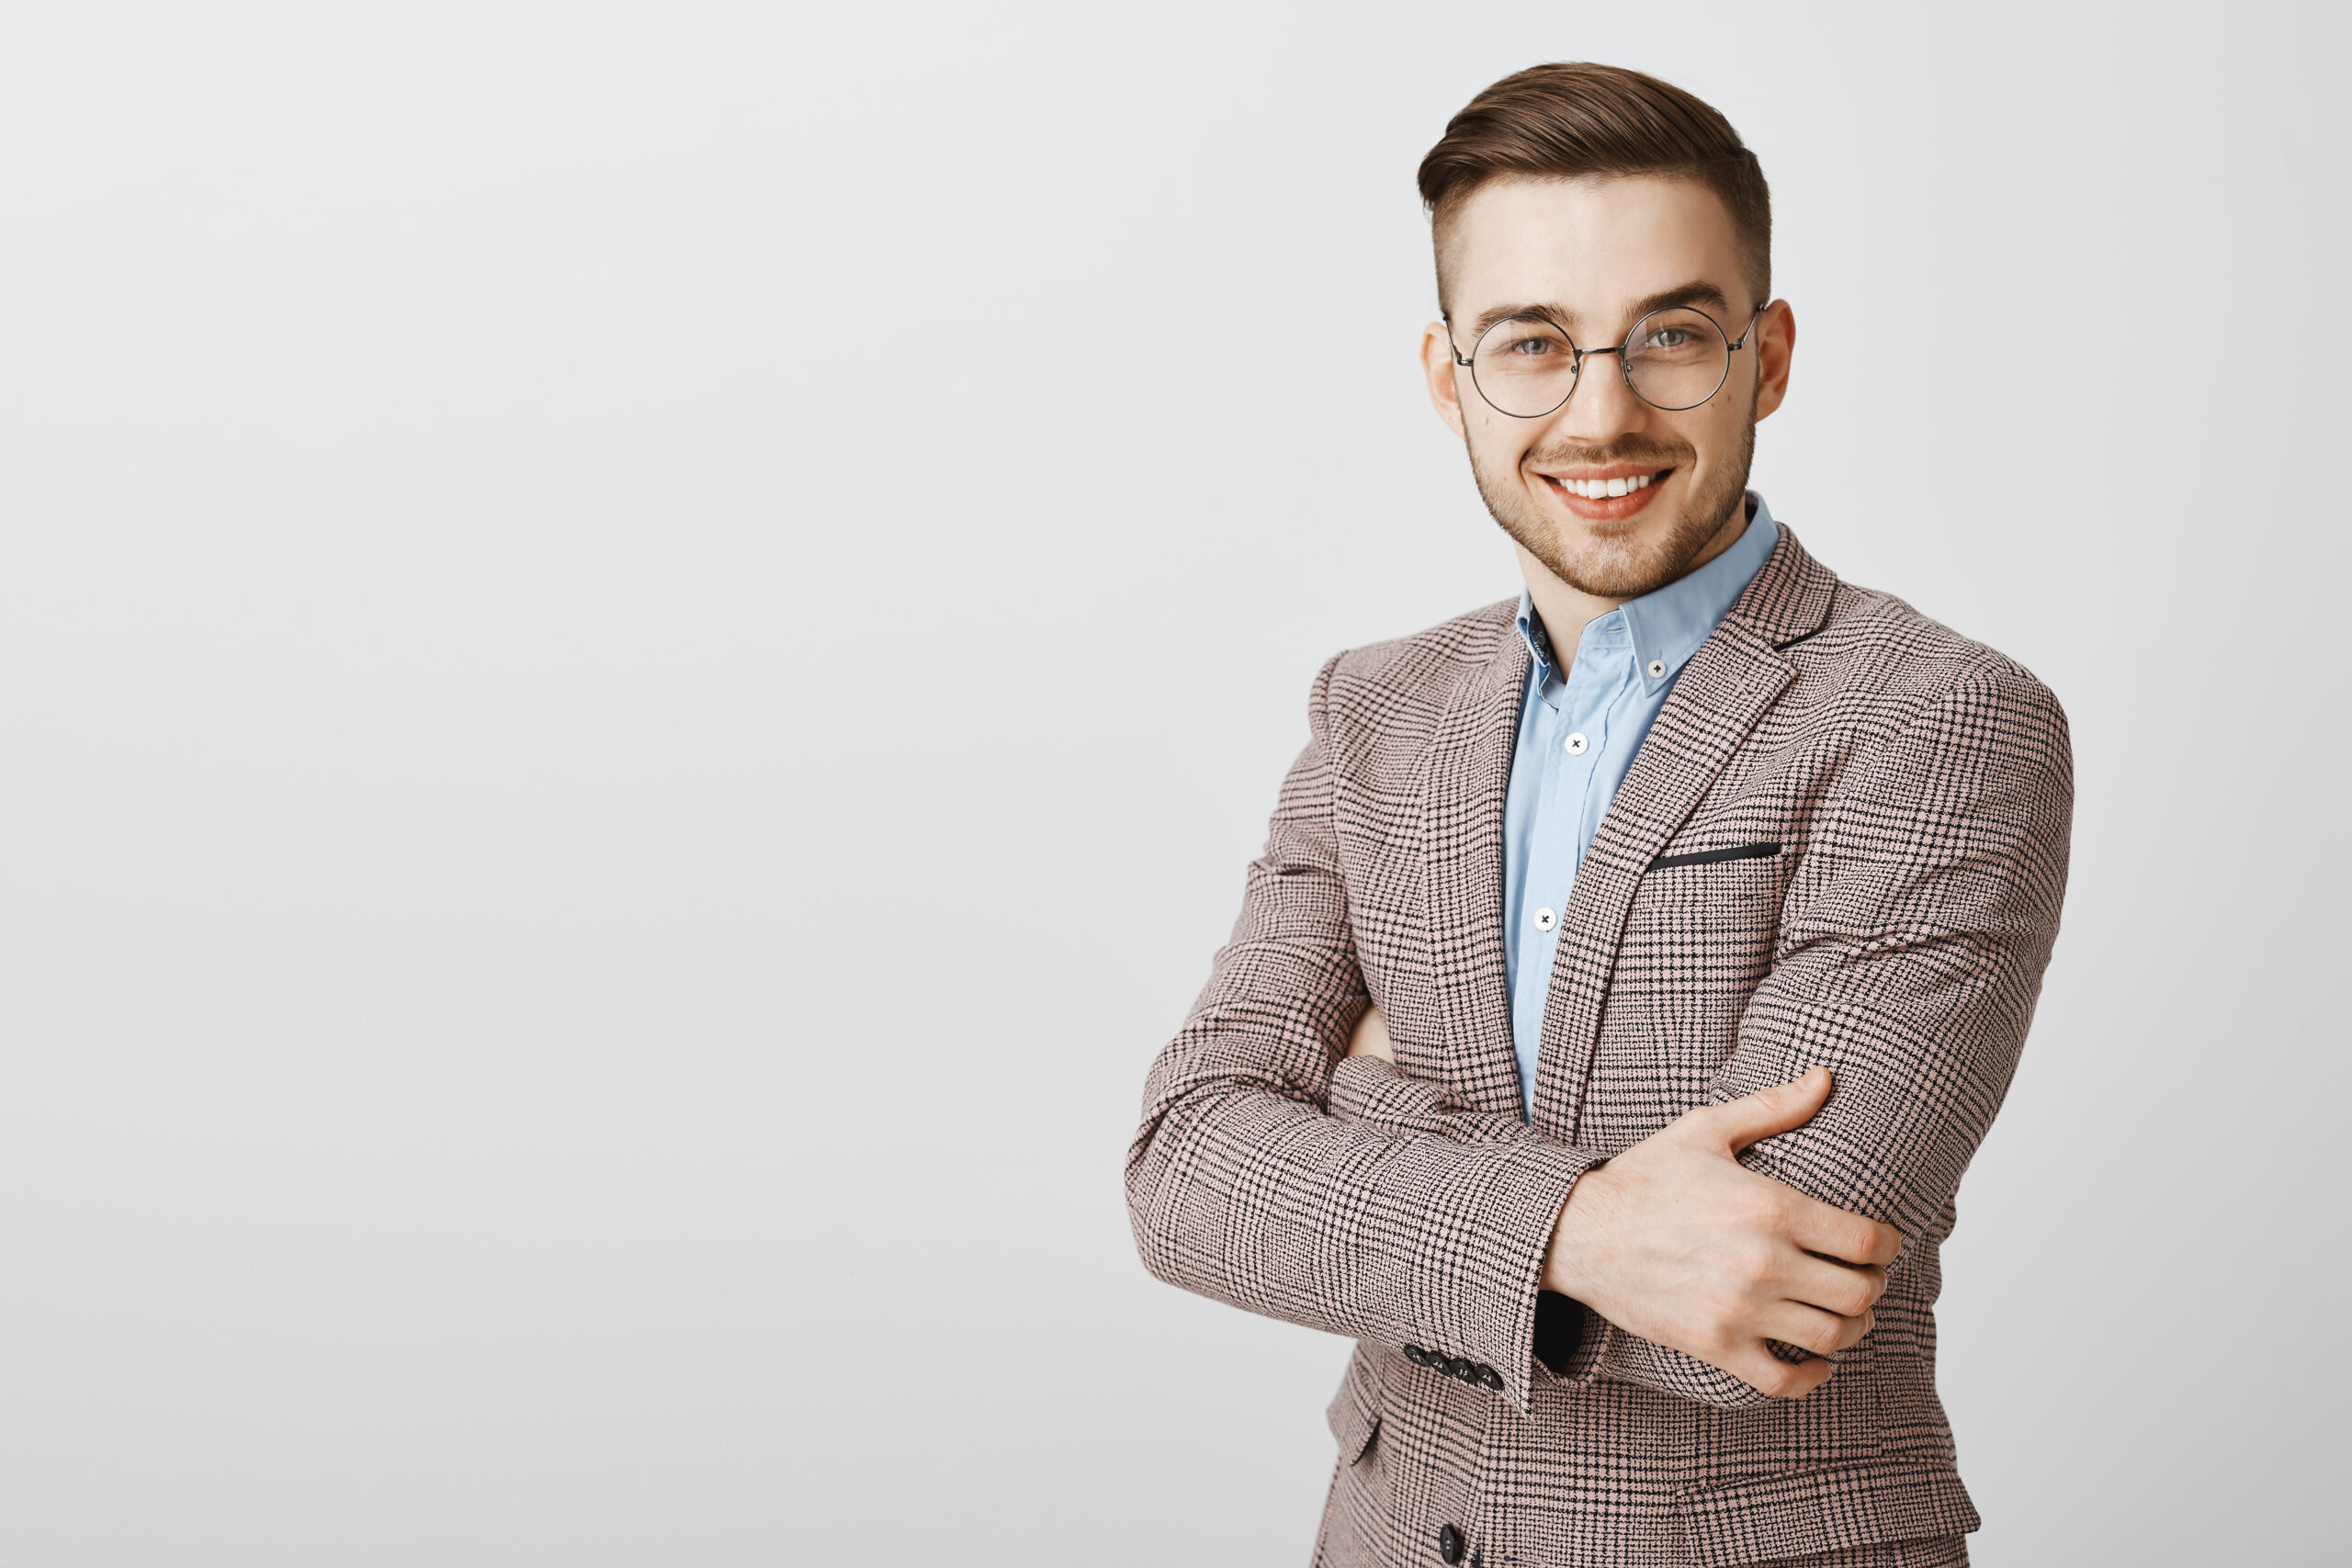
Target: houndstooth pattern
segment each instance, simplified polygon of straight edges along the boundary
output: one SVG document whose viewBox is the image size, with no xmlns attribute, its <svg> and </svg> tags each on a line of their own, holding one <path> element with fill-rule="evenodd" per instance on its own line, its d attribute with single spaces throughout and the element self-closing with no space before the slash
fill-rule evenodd
<svg viewBox="0 0 2352 1568">
<path fill-rule="evenodd" d="M 1340 1565 L 1429 1563 L 1448 1524 L 1484 1564 L 1745 1564 L 1861 1551 L 1849 1561 L 1948 1562 L 1951 1539 L 1977 1528 L 1933 1380 L 1939 1244 L 1954 1224 L 1953 1194 L 2009 1083 L 2055 936 L 2065 878 L 2073 784 L 2065 720 L 2053 696 L 2025 670 L 1889 597 L 1841 582 L 1784 532 L 1773 555 L 1678 682 L 1592 841 L 1562 920 L 1544 1020 L 1532 1124 L 1522 1122 L 1504 976 L 1502 810 L 1528 658 L 1505 603 L 1327 663 L 1312 691 L 1309 743 L 1286 778 L 1234 931 L 1183 1028 L 1154 1063 L 1126 1174 L 1132 1224 L 1146 1266 L 1171 1284 L 1361 1341 L 1329 1416 L 1341 1450 L 1317 1560 Z M 1539 1269 L 1555 1220 L 1577 1176 L 1693 1107 L 1792 1078 L 1817 1063 L 1836 1072 L 1833 1099 L 1809 1124 L 1749 1150 L 1749 1166 L 1820 1199 L 1894 1224 L 1906 1238 L 1872 1330 L 1820 1391 L 1789 1403 L 1589 1314 L 1574 1360 L 1556 1376 L 1530 1353 Z M 1493 1394 L 1406 1359 L 1408 1343 L 1493 1367 L 1506 1386 Z M 1341 1057 L 1368 1001 L 1383 1010 L 1398 1063 Z M 1779 853 L 1653 869 L 1658 857 L 1770 843 Z"/>
</svg>

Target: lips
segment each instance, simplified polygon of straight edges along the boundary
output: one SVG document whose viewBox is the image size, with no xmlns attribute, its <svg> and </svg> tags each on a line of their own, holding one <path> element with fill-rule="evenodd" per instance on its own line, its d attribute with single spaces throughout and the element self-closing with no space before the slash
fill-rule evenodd
<svg viewBox="0 0 2352 1568">
<path fill-rule="evenodd" d="M 1627 518 L 1645 509 L 1654 500 L 1660 486 L 1677 471 L 1673 468 L 1657 468 L 1623 464 L 1561 474 L 1542 474 L 1545 487 L 1565 504 L 1569 513 L 1588 521 L 1603 522 Z"/>
</svg>

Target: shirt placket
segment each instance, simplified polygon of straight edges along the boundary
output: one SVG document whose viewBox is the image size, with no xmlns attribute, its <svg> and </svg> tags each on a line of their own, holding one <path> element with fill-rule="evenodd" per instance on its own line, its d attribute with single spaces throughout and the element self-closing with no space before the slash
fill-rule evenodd
<svg viewBox="0 0 2352 1568">
<path fill-rule="evenodd" d="M 1554 892 L 1563 914 L 1572 891 L 1584 847 L 1594 830 L 1594 789 L 1609 743 L 1610 696 L 1621 683 L 1625 657 L 1623 620 L 1613 626 L 1597 624 L 1579 649 L 1562 699 L 1561 788 L 1550 805 L 1556 808 L 1547 818 L 1561 825 L 1573 838 L 1556 847 L 1566 860 Z"/>
</svg>

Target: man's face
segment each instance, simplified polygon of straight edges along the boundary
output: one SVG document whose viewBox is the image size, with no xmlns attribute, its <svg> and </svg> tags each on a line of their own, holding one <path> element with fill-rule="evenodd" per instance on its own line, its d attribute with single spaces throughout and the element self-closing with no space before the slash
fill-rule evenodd
<svg viewBox="0 0 2352 1568">
<path fill-rule="evenodd" d="M 1451 323 L 1431 323 L 1422 351 L 1432 400 L 1449 426 L 1464 438 L 1481 493 L 1498 524 L 1533 558 L 1574 590 L 1613 601 L 1641 596 L 1686 573 L 1729 529 L 1746 489 L 1757 421 L 1773 412 L 1784 396 L 1795 329 L 1786 305 L 1771 306 L 1730 360 L 1728 378 L 1712 399 L 1693 409 L 1666 412 L 1633 394 L 1615 355 L 1586 358 L 1567 403 L 1542 418 L 1513 418 L 1490 405 L 1453 355 L 1471 355 L 1485 327 L 1504 316 L 1547 316 L 1585 350 L 1621 345 L 1638 319 L 1664 303 L 1702 310 L 1736 343 L 1756 307 L 1728 211 L 1711 190 L 1685 180 L 1612 176 L 1595 180 L 1497 180 L 1474 192 L 1442 241 Z M 1576 493 L 1612 479 L 1648 482 L 1618 497 Z"/>
</svg>

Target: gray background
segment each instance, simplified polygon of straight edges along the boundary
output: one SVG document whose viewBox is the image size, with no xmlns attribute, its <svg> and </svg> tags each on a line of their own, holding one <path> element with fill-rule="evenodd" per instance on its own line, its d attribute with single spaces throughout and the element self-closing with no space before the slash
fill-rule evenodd
<svg viewBox="0 0 2352 1568">
<path fill-rule="evenodd" d="M 8 6 L 0 26 L 0 1559 L 10 1564 L 1301 1563 L 1330 1463 L 1321 1411 L 1348 1347 L 1159 1287 L 1133 1260 L 1117 1179 L 1144 1071 L 1223 939 L 1321 657 L 1513 592 L 1512 563 L 1419 389 L 1412 355 L 1432 299 L 1412 165 L 1472 91 L 1537 59 L 1592 57 L 1659 71 L 1721 105 L 1761 153 L 1778 196 L 1777 282 L 1802 327 L 1792 400 L 1763 430 L 1756 482 L 1817 554 L 2030 663 L 2072 711 L 2082 788 L 2069 918 L 2020 1078 L 1965 1188 L 1946 1296 L 1944 1379 L 1991 1565 L 2342 1562 L 2343 1405 L 2342 1028 L 2322 1007 L 2343 952 L 2345 24 L 2322 6 Z M 1346 374 L 1306 388 L 1268 350 L 1308 318 Z"/>
</svg>

